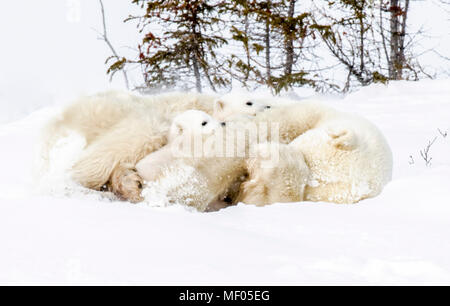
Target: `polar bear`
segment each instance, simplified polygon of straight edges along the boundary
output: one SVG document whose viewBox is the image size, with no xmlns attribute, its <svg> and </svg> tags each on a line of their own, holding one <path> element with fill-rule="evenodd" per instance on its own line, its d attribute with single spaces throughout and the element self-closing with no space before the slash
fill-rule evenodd
<svg viewBox="0 0 450 306">
<path fill-rule="evenodd" d="M 227 142 L 229 133 L 225 131 L 226 124 L 215 119 L 206 113 L 195 110 L 189 110 L 175 117 L 170 129 L 168 144 L 163 148 L 146 156 L 136 166 L 139 175 L 147 182 L 165 190 L 168 201 L 194 207 L 200 211 L 204 211 L 211 205 L 216 205 L 225 194 L 230 195 L 230 188 L 246 174 L 245 157 L 226 156 L 222 155 L 224 147 L 234 142 Z M 180 149 L 179 144 L 188 145 L 188 150 Z M 201 140 L 197 143 L 191 141 L 197 137 Z M 200 148 L 194 148 L 191 144 Z"/>
<path fill-rule="evenodd" d="M 78 160 L 72 168 L 72 178 L 85 187 L 96 190 L 103 190 L 107 188 L 120 197 L 126 196 L 131 202 L 138 202 L 142 199 L 138 192 L 131 196 L 131 191 L 142 185 L 142 181 L 134 169 L 136 163 L 146 155 L 164 146 L 167 142 L 167 136 L 172 118 L 184 110 L 194 108 L 200 109 L 213 113 L 215 96 L 185 93 L 175 93 L 146 97 L 139 96 L 128 92 L 111 91 L 90 96 L 82 97 L 62 111 L 60 115 L 49 123 L 44 130 L 41 157 L 44 166 L 39 172 L 44 172 L 48 166 L 51 147 L 61 138 L 73 131 L 85 138 L 86 142 L 85 148 Z"/>
<path fill-rule="evenodd" d="M 297 152 L 300 163 L 304 160 L 309 169 L 308 181 L 304 190 L 303 199 L 310 201 L 323 201 L 339 203 L 355 203 L 367 198 L 373 197 L 379 194 L 392 177 L 392 153 L 388 144 L 381 132 L 372 124 L 361 117 L 336 111 L 317 102 L 303 101 L 273 109 L 257 115 L 257 121 L 274 121 L 278 123 L 280 133 L 279 138 L 281 142 L 288 145 L 284 150 L 290 150 Z M 278 182 L 287 170 L 296 168 L 281 163 L 273 166 L 277 169 L 270 178 L 261 174 L 261 169 L 254 169 L 249 178 L 255 185 L 268 187 L 250 188 L 251 184 L 243 184 L 240 200 L 245 203 L 256 204 L 253 199 L 262 197 L 265 203 L 272 201 L 286 201 L 286 198 L 276 199 L 277 194 L 284 192 L 286 189 L 269 188 L 274 180 Z M 298 170 L 294 170 L 299 175 L 305 172 L 301 165 Z M 301 193 L 292 197 L 292 201 L 296 201 L 301 197 Z M 259 190 L 267 190 L 266 194 L 258 197 Z"/>
<path fill-rule="evenodd" d="M 148 154 L 157 150 L 166 145 L 170 125 L 174 117 L 183 112 L 190 109 L 196 109 L 219 118 L 240 114 L 251 116 L 266 108 L 258 103 L 247 105 L 248 100 L 227 95 L 221 99 L 215 96 L 202 94 L 177 92 L 150 96 L 140 96 L 127 92 L 111 91 L 90 96 L 81 98 L 67 108 L 46 127 L 44 134 L 44 142 L 41 159 L 48 164 L 48 153 L 59 138 L 66 136 L 69 131 L 75 131 L 86 139 L 86 146 L 81 156 L 72 169 L 72 176 L 75 181 L 88 188 L 96 190 L 108 189 L 120 197 L 126 198 L 133 202 L 138 202 L 142 200 L 138 189 L 142 184 L 142 180 L 135 170 L 135 164 Z"/>
<path fill-rule="evenodd" d="M 212 137 L 221 132 L 220 128 L 226 125 L 225 121 L 220 123 L 204 112 L 196 110 L 188 110 L 174 118 L 169 131 L 168 144 L 156 151 L 151 153 L 137 163 L 136 169 L 142 178 L 146 181 L 152 181 L 156 180 L 161 176 L 163 169 L 167 167 L 177 158 L 186 157 L 190 157 L 194 158 L 195 153 L 191 145 L 195 145 L 195 137 L 198 136 L 200 141 L 197 145 L 202 145 L 206 140 L 207 137 Z M 177 144 L 190 146 L 186 149 L 177 147 Z M 203 155 L 203 152 L 198 153 Z M 178 142 L 179 139 L 183 141 Z"/>
<path fill-rule="evenodd" d="M 259 113 L 263 111 L 271 108 L 270 101 L 267 101 L 259 99 L 253 99 L 249 94 L 239 93 L 229 93 L 215 100 L 214 105 L 214 110 L 213 117 L 218 120 L 225 121 L 232 121 L 239 120 L 241 117 L 246 118 L 250 118 L 255 116 Z"/>
<path fill-rule="evenodd" d="M 52 136 L 59 137 L 68 130 L 77 132 L 81 135 L 85 137 L 88 145 L 95 141 L 98 136 L 103 135 L 108 132 L 117 124 L 130 115 L 140 114 L 145 113 L 150 116 L 152 112 L 154 115 L 164 119 L 169 119 L 186 110 L 191 109 L 198 109 L 212 114 L 214 111 L 214 102 L 218 97 L 192 93 L 181 93 L 177 92 L 150 96 L 140 96 L 130 92 L 120 91 L 108 91 L 93 95 L 81 97 L 63 110 L 61 114 L 48 125 L 46 135 L 51 134 Z"/>
<path fill-rule="evenodd" d="M 263 143 L 256 145 L 256 155 L 246 160 L 246 168 L 248 177 L 240 186 L 236 201 L 251 204 L 258 206 L 263 206 L 274 203 L 295 202 L 299 202 L 304 200 L 304 192 L 310 176 L 310 171 L 300 151 L 285 144 L 273 143 Z M 273 152 L 279 154 L 278 158 L 270 158 Z"/>
</svg>

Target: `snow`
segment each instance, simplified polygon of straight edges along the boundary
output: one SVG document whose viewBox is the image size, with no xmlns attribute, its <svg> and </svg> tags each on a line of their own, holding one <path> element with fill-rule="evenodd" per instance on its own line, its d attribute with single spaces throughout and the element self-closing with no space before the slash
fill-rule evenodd
<svg viewBox="0 0 450 306">
<path fill-rule="evenodd" d="M 379 126 L 391 144 L 394 156 L 394 178 L 381 195 L 354 205 L 340 205 L 325 203 L 307 203 L 278 204 L 262 208 L 240 205 L 213 213 L 198 213 L 180 206 L 151 205 L 147 203 L 135 205 L 101 197 L 96 192 L 84 192 L 42 193 L 32 180 L 32 165 L 39 128 L 59 110 L 55 107 L 43 108 L 21 120 L 0 126 L 0 170 L 0 284 L 163 284 L 192 285 L 257 284 L 264 285 L 299 284 L 450 284 L 450 188 L 450 136 L 444 137 L 438 130 L 450 132 L 450 80 L 411 82 L 394 82 L 389 87 L 374 84 L 342 99 L 322 98 L 336 108 L 365 116 Z M 72 146 L 61 151 L 68 162 L 82 143 L 76 136 L 61 141 Z M 426 166 L 419 153 L 434 137 L 438 137 L 430 151 L 432 157 L 431 166 Z M 55 187 L 65 181 L 54 171 Z"/>
</svg>

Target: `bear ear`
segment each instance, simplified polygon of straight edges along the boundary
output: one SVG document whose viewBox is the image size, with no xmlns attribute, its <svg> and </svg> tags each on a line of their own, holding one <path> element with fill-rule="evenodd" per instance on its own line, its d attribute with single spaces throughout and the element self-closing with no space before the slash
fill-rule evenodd
<svg viewBox="0 0 450 306">
<path fill-rule="evenodd" d="M 177 136 L 179 136 L 183 134 L 184 128 L 180 123 L 177 123 L 175 126 L 175 132 Z"/>
<path fill-rule="evenodd" d="M 175 123 L 174 121 L 170 130 L 170 138 L 171 140 L 178 136 L 182 135 L 182 134 L 184 130 L 183 126 L 179 123 Z"/>
<path fill-rule="evenodd" d="M 220 111 L 224 109 L 225 107 L 225 103 L 221 100 L 219 99 L 215 101 L 215 109 L 216 111 Z"/>
</svg>

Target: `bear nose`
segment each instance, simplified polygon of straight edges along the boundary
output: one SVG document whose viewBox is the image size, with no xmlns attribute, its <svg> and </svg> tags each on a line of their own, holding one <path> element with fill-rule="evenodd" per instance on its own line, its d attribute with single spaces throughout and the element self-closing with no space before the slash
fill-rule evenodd
<svg viewBox="0 0 450 306">
<path fill-rule="evenodd" d="M 225 127 L 226 126 L 226 122 L 221 122 L 221 126 Z"/>
<path fill-rule="evenodd" d="M 271 109 L 271 106 L 267 106 L 264 108 L 268 109 Z"/>
</svg>

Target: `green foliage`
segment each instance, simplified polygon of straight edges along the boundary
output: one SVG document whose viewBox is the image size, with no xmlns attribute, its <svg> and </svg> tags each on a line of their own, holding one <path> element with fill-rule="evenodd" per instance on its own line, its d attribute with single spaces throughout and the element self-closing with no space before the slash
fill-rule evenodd
<svg viewBox="0 0 450 306">
<path fill-rule="evenodd" d="M 281 91 L 290 89 L 293 87 L 301 87 L 305 86 L 316 87 L 316 81 L 312 79 L 306 78 L 310 73 L 303 71 L 289 74 L 284 74 L 279 77 L 272 77 L 272 82 L 275 94 L 279 94 Z"/>
<path fill-rule="evenodd" d="M 217 49 L 226 44 L 227 40 L 220 35 L 219 27 L 223 25 L 220 15 L 226 5 L 224 1 L 185 0 L 181 1 L 161 0 L 156 1 L 144 0 L 135 0 L 131 2 L 139 6 L 146 12 L 141 16 L 130 17 L 126 21 L 139 20 L 139 30 L 145 34 L 139 46 L 139 56 L 137 60 L 127 62 L 140 64 L 144 73 L 145 86 L 149 88 L 160 87 L 174 87 L 181 86 L 185 88 L 193 87 L 191 79 L 195 78 L 195 86 L 198 91 L 202 91 L 202 82 L 207 81 L 212 90 L 216 90 L 216 86 L 220 87 L 227 86 L 230 82 L 225 73 L 221 68 L 223 60 L 218 56 Z M 124 67 L 122 63 L 110 67 L 109 71 L 115 71 Z M 159 31 L 152 31 L 155 27 L 159 27 Z"/>
<path fill-rule="evenodd" d="M 387 84 L 389 80 L 390 79 L 386 76 L 382 74 L 377 71 L 374 71 L 372 75 L 372 79 L 374 83 L 378 83 Z"/>
<path fill-rule="evenodd" d="M 232 81 L 238 81 L 245 87 L 252 89 L 261 86 L 269 87 L 275 95 L 295 87 L 309 86 L 319 91 L 334 90 L 346 91 L 356 84 L 365 86 L 374 82 L 388 83 L 386 64 L 380 59 L 388 53 L 380 40 L 376 21 L 385 4 L 372 0 L 322 0 L 320 9 L 298 9 L 303 2 L 298 0 L 130 0 L 143 11 L 140 16 L 131 16 L 125 21 L 138 21 L 138 29 L 142 35 L 136 59 L 111 57 L 107 62 L 112 62 L 107 72 L 112 75 L 130 65 L 140 65 L 144 78 L 143 88 L 177 88 L 201 90 L 208 86 L 213 91 L 223 88 L 230 88 Z M 319 66 L 318 50 L 328 49 L 337 63 L 348 71 L 347 83 L 341 88 L 322 75 L 323 66 Z"/>
<path fill-rule="evenodd" d="M 246 87 L 263 85 L 271 88 L 274 93 L 279 93 L 283 90 L 288 90 L 295 86 L 315 86 L 315 80 L 307 78 L 310 74 L 300 65 L 305 58 L 305 51 L 310 44 L 313 32 L 311 14 L 310 12 L 297 12 L 296 7 L 296 1 L 282 0 L 270 0 L 268 1 L 231 1 L 234 19 L 231 30 L 234 42 L 242 45 L 245 54 L 232 54 L 228 61 L 233 70 L 233 78 Z"/>
<path fill-rule="evenodd" d="M 109 68 L 107 72 L 109 74 L 113 72 L 118 70 L 122 70 L 124 67 L 127 61 L 126 58 L 120 58 L 122 59 L 117 59 L 117 61 L 112 64 Z"/>
</svg>

